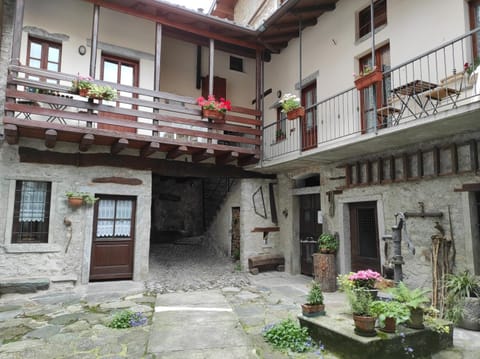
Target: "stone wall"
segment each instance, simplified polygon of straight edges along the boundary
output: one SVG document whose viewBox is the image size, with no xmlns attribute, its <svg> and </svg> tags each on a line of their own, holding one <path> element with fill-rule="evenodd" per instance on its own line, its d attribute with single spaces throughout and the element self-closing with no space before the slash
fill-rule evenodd
<svg viewBox="0 0 480 359">
<path fill-rule="evenodd" d="M 44 164 L 33 164 L 19 163 L 18 147 L 0 143 L 0 212 L 0 272 L 3 277 L 46 277 L 51 279 L 65 277 L 87 284 L 89 278 L 90 260 L 92 238 L 93 206 L 84 206 L 74 210 L 67 206 L 65 191 L 73 191 L 90 192 L 94 194 L 107 194 L 137 196 L 134 256 L 134 280 L 145 280 L 148 273 L 148 263 L 150 228 L 151 184 L 151 172 L 109 167 L 78 167 Z M 11 237 L 15 184 L 15 180 L 35 180 L 52 182 L 49 234 L 49 244 L 11 244 Z M 143 184 L 137 186 L 106 183 L 93 183 L 92 179 L 97 177 L 118 177 L 139 179 Z M 43 149 L 43 143 L 39 141 L 21 139 L 20 145 Z M 71 151 L 72 147 L 65 144 L 57 144 L 56 151 Z M 70 228 L 64 223 L 71 222 Z"/>
<path fill-rule="evenodd" d="M 407 233 L 416 248 L 416 255 L 409 253 L 405 239 L 402 243 L 402 253 L 406 263 L 403 267 L 405 281 L 412 285 L 430 287 L 432 275 L 431 258 L 431 236 L 439 233 L 435 226 L 437 221 L 445 229 L 447 238 L 454 238 L 456 251 L 455 271 L 466 269 L 479 274 L 480 249 L 478 245 L 478 231 L 474 195 L 468 192 L 458 191 L 465 183 L 480 183 L 480 176 L 470 171 L 466 171 L 462 173 L 437 176 L 429 175 L 420 179 L 373 185 L 363 184 L 355 187 L 345 188 L 345 170 L 339 166 L 345 163 L 336 163 L 329 165 L 321 165 L 300 169 L 279 175 L 278 190 L 279 224 L 282 230 L 280 234 L 281 251 L 285 253 L 287 261 L 287 270 L 298 274 L 300 257 L 298 246 L 299 237 L 298 226 L 299 221 L 298 204 L 292 190 L 295 186 L 295 179 L 314 173 L 320 173 L 321 182 L 320 191 L 324 231 L 339 234 L 340 248 L 337 257 L 337 269 L 341 274 L 350 271 L 350 231 L 349 204 L 364 201 L 376 201 L 381 260 L 385 264 L 384 242 L 380 239 L 383 235 L 392 233 L 392 228 L 395 224 L 395 214 L 399 212 L 420 212 L 419 202 L 423 202 L 425 212 L 443 212 L 443 218 L 429 218 L 411 217 L 406 220 Z M 398 156 L 404 152 L 413 153 L 418 149 L 427 149 L 434 145 L 440 148 L 449 148 L 450 141 L 457 143 L 465 142 L 473 138 L 478 138 L 478 134 L 471 134 L 420 144 L 414 148 L 408 148 L 382 153 L 381 156 Z M 343 187 L 341 194 L 335 194 L 333 202 L 328 200 L 327 192 Z M 441 157 L 440 168 L 448 167 L 448 158 Z M 351 158 L 349 163 L 361 162 L 366 158 Z M 460 158 L 460 167 L 466 167 L 464 161 Z M 281 215 L 284 209 L 288 212 L 288 216 Z"/>
<path fill-rule="evenodd" d="M 230 256 L 232 219 L 232 207 L 240 207 L 240 254 L 242 270 L 248 270 L 248 258 L 256 255 L 268 253 L 277 254 L 282 254 L 279 232 L 273 232 L 269 234 L 268 243 L 264 244 L 262 232 L 251 232 L 256 227 L 274 227 L 278 225 L 271 221 L 271 216 L 268 183 L 272 180 L 252 179 L 244 179 L 239 181 L 232 187 L 207 233 L 212 245 L 222 254 L 228 256 Z M 266 217 L 268 218 L 264 218 L 255 213 L 254 205 L 252 200 L 252 196 L 261 186 L 264 198 Z M 276 192 L 277 208 L 278 213 L 278 195 Z M 261 200 L 256 202 L 258 207 Z"/>
<path fill-rule="evenodd" d="M 14 13 L 15 11 L 15 0 L 3 0 L 3 4 L 0 4 L 1 12 L 0 17 L 2 22 L 0 29 L 2 30 L 1 34 L 0 55 L 0 113 L 4 113 L 5 94 L 8 64 L 9 64 L 11 55 L 11 50 Z M 3 121 L 0 120 L 0 133 L 3 133 Z M 0 145 L 2 140 L 0 137 Z"/>
</svg>

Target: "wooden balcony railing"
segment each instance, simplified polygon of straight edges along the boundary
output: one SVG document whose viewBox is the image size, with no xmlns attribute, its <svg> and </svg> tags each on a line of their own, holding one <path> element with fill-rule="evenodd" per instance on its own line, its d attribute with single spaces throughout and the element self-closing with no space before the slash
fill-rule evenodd
<svg viewBox="0 0 480 359">
<path fill-rule="evenodd" d="M 192 162 L 201 162 L 213 158 L 217 164 L 224 164 L 236 161 L 240 167 L 258 162 L 260 154 L 261 136 L 261 112 L 246 108 L 234 106 L 227 115 L 225 124 L 215 123 L 201 117 L 201 111 L 194 98 L 140 88 L 99 81 L 93 81 L 98 84 L 111 86 L 117 90 L 119 97 L 114 101 L 87 99 L 71 92 L 71 82 L 75 79 L 74 75 L 42 70 L 21 66 L 10 66 L 6 92 L 5 115 L 3 120 L 6 138 L 8 144 L 17 144 L 20 137 L 43 138 L 47 147 L 52 148 L 60 141 L 79 143 L 79 151 L 87 151 L 94 145 L 110 146 L 111 153 L 115 154 L 125 149 L 138 150 L 139 155 L 145 157 L 157 152 L 164 152 L 167 159 L 174 159 L 183 155 L 190 155 Z"/>
</svg>

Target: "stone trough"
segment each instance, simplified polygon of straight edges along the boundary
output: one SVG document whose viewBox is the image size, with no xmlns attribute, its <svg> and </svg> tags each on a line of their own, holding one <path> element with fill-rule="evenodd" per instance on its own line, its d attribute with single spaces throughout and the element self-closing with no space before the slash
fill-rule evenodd
<svg viewBox="0 0 480 359">
<path fill-rule="evenodd" d="M 300 315 L 298 318 L 302 327 L 306 327 L 314 340 L 322 343 L 328 351 L 350 359 L 383 358 L 396 359 L 413 357 L 417 359 L 422 358 L 431 358 L 432 354 L 453 346 L 453 326 L 449 323 L 442 320 L 438 323 L 449 327 L 449 333 L 440 333 L 427 326 L 422 330 L 411 329 L 400 325 L 395 334 L 387 334 L 378 329 L 376 337 L 363 337 L 354 333 L 354 327 L 352 315 L 327 308 L 327 316 L 307 317 Z"/>
</svg>

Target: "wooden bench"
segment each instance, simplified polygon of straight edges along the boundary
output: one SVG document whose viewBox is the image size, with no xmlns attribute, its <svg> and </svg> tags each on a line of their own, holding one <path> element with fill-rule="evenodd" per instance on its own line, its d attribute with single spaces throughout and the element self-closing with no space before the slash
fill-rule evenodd
<svg viewBox="0 0 480 359">
<path fill-rule="evenodd" d="M 285 260 L 283 256 L 279 255 L 268 254 L 266 255 L 261 255 L 255 256 L 248 258 L 248 263 L 249 269 L 252 274 L 257 274 L 261 271 L 271 270 L 284 271 Z"/>
</svg>

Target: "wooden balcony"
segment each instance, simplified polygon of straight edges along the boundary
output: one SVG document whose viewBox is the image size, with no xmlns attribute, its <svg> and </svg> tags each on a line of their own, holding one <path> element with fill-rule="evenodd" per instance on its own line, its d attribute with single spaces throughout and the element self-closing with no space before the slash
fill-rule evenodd
<svg viewBox="0 0 480 359">
<path fill-rule="evenodd" d="M 117 90 L 119 95 L 115 101 L 108 101 L 85 98 L 71 92 L 71 82 L 76 76 L 62 73 L 41 70 L 20 66 L 10 66 L 6 93 L 5 114 L 3 121 L 6 140 L 10 145 L 17 144 L 22 137 L 41 139 L 45 141 L 45 147 L 54 148 L 60 142 L 76 143 L 80 152 L 92 151 L 92 146 L 108 146 L 112 155 L 129 149 L 137 151 L 139 157 L 145 158 L 149 156 L 172 160 L 179 159 L 199 163 L 203 161 L 219 165 L 234 164 L 241 167 L 258 162 L 260 156 L 261 134 L 261 113 L 255 110 L 234 106 L 227 115 L 225 124 L 213 122 L 201 117 L 201 111 L 194 98 L 134 87 L 98 81 L 96 83 L 113 87 Z"/>
</svg>

